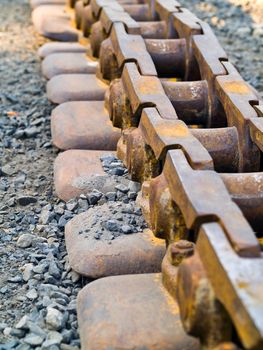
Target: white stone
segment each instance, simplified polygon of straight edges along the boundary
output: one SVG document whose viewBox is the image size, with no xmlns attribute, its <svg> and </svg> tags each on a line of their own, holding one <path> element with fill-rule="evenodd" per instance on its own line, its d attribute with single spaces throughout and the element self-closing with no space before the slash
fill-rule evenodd
<svg viewBox="0 0 263 350">
<path fill-rule="evenodd" d="M 31 289 L 26 295 L 27 298 L 31 300 L 34 300 L 38 298 L 38 294 L 36 290 L 35 289 Z"/>
<path fill-rule="evenodd" d="M 29 263 L 24 265 L 23 278 L 24 281 L 27 282 L 31 279 L 33 275 L 33 271 L 34 265 L 31 263 Z"/>
<path fill-rule="evenodd" d="M 19 238 L 17 242 L 17 246 L 21 248 L 27 248 L 31 246 L 33 238 L 34 238 L 34 235 L 28 234 L 22 234 Z"/>
<path fill-rule="evenodd" d="M 58 330 L 62 327 L 63 323 L 63 315 L 61 312 L 54 308 L 50 307 L 48 307 L 47 310 L 46 322 L 49 327 L 53 329 Z"/>
<path fill-rule="evenodd" d="M 29 319 L 27 315 L 25 315 L 25 317 L 24 315 L 16 325 L 15 328 L 20 329 L 28 329 L 28 323 Z"/>
</svg>

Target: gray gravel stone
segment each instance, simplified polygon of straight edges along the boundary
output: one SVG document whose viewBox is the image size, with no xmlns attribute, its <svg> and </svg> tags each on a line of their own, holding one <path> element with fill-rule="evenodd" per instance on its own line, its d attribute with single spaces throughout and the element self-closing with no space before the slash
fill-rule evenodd
<svg viewBox="0 0 263 350">
<path fill-rule="evenodd" d="M 31 263 L 24 265 L 23 278 L 24 281 L 27 282 L 32 278 L 34 273 L 33 274 L 34 265 Z"/>
<path fill-rule="evenodd" d="M 17 330 L 18 329 L 22 329 L 26 330 L 30 327 L 28 326 L 29 318 L 26 314 L 25 317 L 24 315 L 16 325 Z"/>
<path fill-rule="evenodd" d="M 123 225 L 122 227 L 121 225 L 121 231 L 125 234 L 129 234 L 134 232 L 134 228 L 131 226 L 127 225 Z"/>
<path fill-rule="evenodd" d="M 31 289 L 26 295 L 27 298 L 31 300 L 34 300 L 38 298 L 38 294 L 36 290 L 35 289 Z"/>
<path fill-rule="evenodd" d="M 32 333 L 28 334 L 24 339 L 24 342 L 32 346 L 38 346 L 42 344 L 44 339 L 40 336 L 35 334 L 30 334 Z"/>
<path fill-rule="evenodd" d="M 116 192 L 107 192 L 106 195 L 107 200 L 110 201 L 115 201 L 116 199 Z"/>
<path fill-rule="evenodd" d="M 17 246 L 21 248 L 27 248 L 31 246 L 32 242 L 33 238 L 34 240 L 34 235 L 28 234 L 22 234 L 19 238 L 17 242 Z"/>
<path fill-rule="evenodd" d="M 63 320 L 63 315 L 61 312 L 54 308 L 50 307 L 48 307 L 47 310 L 46 322 L 48 326 L 52 329 L 59 330 L 63 326 L 64 318 Z"/>
</svg>

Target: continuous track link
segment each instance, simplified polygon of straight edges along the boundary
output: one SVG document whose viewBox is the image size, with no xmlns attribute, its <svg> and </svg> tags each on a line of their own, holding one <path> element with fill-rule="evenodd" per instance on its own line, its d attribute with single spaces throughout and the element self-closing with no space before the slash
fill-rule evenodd
<svg viewBox="0 0 263 350">
<path fill-rule="evenodd" d="M 89 45 L 88 55 L 93 63 L 97 61 L 96 76 L 105 86 L 96 99 L 104 103 L 113 127 L 121 129 L 121 133 L 118 137 L 117 154 L 127 167 L 132 180 L 140 182 L 142 186 L 140 201 L 144 216 L 154 235 L 166 241 L 166 252 L 161 268 L 163 286 L 179 307 L 182 325 L 188 334 L 199 339 L 201 346 L 206 349 L 248 349 L 259 350 L 263 348 L 263 264 L 261 244 L 263 217 L 263 175 L 262 170 L 263 130 L 263 103 L 254 89 L 244 81 L 235 67 L 229 60 L 210 27 L 174 0 L 88 0 L 69 3 L 72 8 L 75 4 L 75 21 L 77 28 L 72 29 L 82 45 Z M 85 325 L 81 329 L 82 345 L 84 349 L 93 349 L 92 345 L 86 344 Z M 81 319 L 86 310 L 79 310 Z M 110 342 L 100 348 L 110 348 Z M 84 47 L 76 45 L 75 52 Z M 155 348 L 166 348 L 162 343 Z M 93 149 L 88 143 L 84 148 Z M 87 96 L 83 100 L 94 100 Z"/>
</svg>

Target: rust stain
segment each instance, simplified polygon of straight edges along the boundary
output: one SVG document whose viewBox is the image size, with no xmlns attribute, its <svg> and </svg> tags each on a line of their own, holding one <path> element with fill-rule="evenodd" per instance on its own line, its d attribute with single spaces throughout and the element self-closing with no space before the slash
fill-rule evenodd
<svg viewBox="0 0 263 350">
<path fill-rule="evenodd" d="M 188 129 L 184 125 L 180 123 L 179 125 L 179 123 L 173 127 L 169 124 L 170 125 L 165 125 L 163 124 L 159 126 L 156 126 L 156 133 L 160 135 L 160 136 L 173 137 L 181 137 L 186 136 L 190 134 Z"/>
<path fill-rule="evenodd" d="M 147 85 L 145 81 L 138 82 L 135 86 L 137 87 L 139 93 L 144 94 L 155 94 L 160 93 L 160 85 L 159 80 L 153 79 L 149 79 L 149 82 L 148 80 Z"/>
<path fill-rule="evenodd" d="M 241 82 L 228 81 L 230 82 L 224 82 L 224 88 L 228 93 L 243 94 L 241 95 L 250 94 L 251 92 L 251 91 L 247 85 L 243 82 L 239 81 Z"/>
<path fill-rule="evenodd" d="M 162 239 L 156 238 L 151 230 L 147 229 L 145 230 L 144 230 L 143 234 L 145 239 L 153 244 L 153 245 L 158 246 L 165 246 L 165 241 Z"/>
</svg>

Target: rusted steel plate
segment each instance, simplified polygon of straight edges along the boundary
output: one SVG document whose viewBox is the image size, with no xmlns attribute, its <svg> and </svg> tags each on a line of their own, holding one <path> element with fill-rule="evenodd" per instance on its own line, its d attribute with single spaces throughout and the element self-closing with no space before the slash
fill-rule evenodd
<svg viewBox="0 0 263 350">
<path fill-rule="evenodd" d="M 75 4 L 77 0 L 66 0 L 66 4 L 71 8 L 74 8 Z M 87 0 L 83 0 L 85 1 Z"/>
<path fill-rule="evenodd" d="M 122 78 L 123 85 L 126 93 L 130 102 L 133 114 L 140 114 L 143 108 L 148 107 L 155 107 L 158 111 L 162 118 L 169 119 L 177 119 L 176 113 L 170 101 L 165 94 L 162 86 L 160 80 L 156 77 L 144 76 L 140 74 L 135 64 L 136 63 L 127 63 L 123 69 Z"/>
<path fill-rule="evenodd" d="M 250 128 L 249 119 L 257 117 L 257 113 L 250 102 L 258 100 L 256 95 L 253 92 L 249 86 L 241 77 L 232 64 L 227 62 L 221 62 L 228 74 L 223 76 L 218 76 L 216 79 L 216 92 L 224 108 L 227 118 L 227 122 L 229 126 L 235 126 L 238 130 L 240 146 L 240 160 L 239 171 L 259 171 L 260 153 L 257 147 L 253 143 L 250 137 Z"/>
<path fill-rule="evenodd" d="M 144 41 L 142 37 L 137 35 L 131 35 L 126 32 L 123 23 L 115 23 L 112 28 L 111 35 L 111 39 L 113 47 L 119 67 L 123 67 L 123 65 L 127 62 L 133 61 L 137 63 L 139 71 L 143 75 L 156 76 L 157 74 L 154 64 L 146 48 Z"/>
<path fill-rule="evenodd" d="M 185 69 L 185 60 L 186 44 L 184 39 L 145 39 L 146 48 L 150 55 L 153 61 L 157 71 L 159 77 L 183 77 Z"/>
<path fill-rule="evenodd" d="M 242 256 L 260 256 L 260 248 L 252 230 L 242 214 L 241 210 L 233 202 L 220 177 L 216 172 L 207 170 L 206 171 L 194 170 L 191 168 L 186 158 L 181 150 L 171 150 L 167 152 L 164 168 L 164 173 L 170 190 L 172 198 L 182 212 L 188 228 L 197 229 L 199 225 L 205 222 L 217 221 L 221 224 L 233 247 L 238 254 Z"/>
<path fill-rule="evenodd" d="M 241 209 L 244 215 L 248 221 L 257 232 L 261 232 L 262 227 L 263 223 L 263 172 L 256 172 L 254 173 L 247 173 L 225 174 L 220 174 L 221 177 L 228 190 L 231 195 L 231 197 L 235 202 Z"/>
<path fill-rule="evenodd" d="M 172 14 L 172 19 L 175 32 L 175 35 L 179 37 L 180 38 L 186 38 L 188 41 L 192 35 L 202 34 L 202 30 L 200 24 L 197 22 L 201 21 L 191 12 L 185 8 L 180 8 L 180 10 Z"/>
<path fill-rule="evenodd" d="M 207 125 L 210 127 L 221 127 L 225 125 L 225 116 L 220 105 L 215 92 L 215 77 L 227 74 L 226 70 L 221 61 L 227 61 L 227 56 L 225 52 L 222 48 L 212 30 L 209 25 L 201 21 L 198 21 L 202 29 L 202 34 L 193 36 L 191 45 L 192 45 L 193 54 L 198 65 L 200 72 L 201 79 L 207 80 L 209 92 L 208 98 L 209 100 L 209 110 L 210 108 L 209 119 Z M 210 49 L 212 46 L 213 50 Z"/>
<path fill-rule="evenodd" d="M 250 136 L 253 141 L 258 147 L 261 151 L 262 153 L 263 151 L 263 105 L 263 101 L 258 101 L 260 102 L 256 102 L 256 104 L 253 104 L 253 107 L 258 115 L 259 118 L 251 118 L 249 121 L 250 132 Z"/>
<path fill-rule="evenodd" d="M 180 76 L 184 75 L 185 55 L 185 39 L 145 39 L 144 41 L 146 49 L 148 52 L 146 57 L 148 61 L 151 58 L 159 77 Z M 91 37 L 90 38 L 91 46 L 100 46 L 100 69 L 103 76 L 104 77 L 110 80 L 121 77 L 122 66 L 121 68 L 116 58 L 116 53 L 111 36 L 105 40 L 100 44 L 99 34 L 93 37 L 93 30 L 95 26 L 100 25 L 100 22 L 96 22 L 92 27 Z M 185 96 L 183 96 L 183 92 L 179 95 L 175 92 L 173 95 L 175 102 L 178 98 L 177 106 L 179 106 L 180 96 L 182 101 L 185 101 L 187 96 L 188 98 L 193 97 L 193 104 L 187 109 L 192 111 L 191 114 L 195 113 L 194 109 L 197 105 L 197 114 L 200 115 L 200 108 L 202 108 L 203 101 L 202 97 L 200 98 L 201 92 L 201 87 L 202 83 L 193 82 L 191 87 L 185 90 Z M 178 85 L 173 84 L 168 80 L 162 81 L 168 95 L 171 90 L 171 95 Z M 199 107 L 198 98 L 200 102 L 201 107 Z"/>
<path fill-rule="evenodd" d="M 74 53 L 86 53 L 88 49 L 88 47 L 76 42 L 49 42 L 40 47 L 38 51 L 38 55 L 42 58 L 44 58 L 51 54 L 58 53 L 67 53 L 65 52 Z"/>
<path fill-rule="evenodd" d="M 161 79 L 162 85 L 166 94 L 170 100 L 174 107 L 178 115 L 178 117 L 190 125 L 206 125 L 208 121 L 209 110 L 208 97 L 208 85 L 206 81 L 195 81 L 189 82 L 179 81 L 175 82 L 168 79 Z"/>
<path fill-rule="evenodd" d="M 259 102 L 253 103 L 253 107 L 256 111 L 259 117 L 263 117 L 263 102 L 261 99 Z M 255 102 L 254 100 L 253 102 Z"/>
<path fill-rule="evenodd" d="M 94 220 L 94 209 L 75 216 L 65 227 L 65 236 L 66 246 L 69 258 L 69 263 L 73 270 L 84 276 L 94 279 L 109 276 L 129 274 L 161 272 L 161 264 L 165 251 L 165 241 L 157 238 L 156 239 L 149 229 L 142 232 L 119 236 L 110 242 L 106 240 L 95 240 L 92 230 L 88 233 L 80 234 L 80 232 L 84 232 L 91 220 Z"/>
<path fill-rule="evenodd" d="M 193 47 L 195 56 L 198 62 L 201 73 L 202 78 L 209 81 L 213 80 L 217 75 L 224 75 L 227 73 L 225 68 L 222 64 L 222 61 L 227 61 L 227 56 L 225 52 L 222 48 L 212 30 L 209 25 L 199 20 L 199 23 L 201 27 L 202 34 L 194 35 L 192 39 Z M 207 44 L 209 41 L 209 47 Z M 213 50 L 210 48 L 213 47 Z"/>
<path fill-rule="evenodd" d="M 236 127 L 227 127 L 225 128 L 214 128 L 200 129 L 202 128 L 191 129 L 190 128 L 191 132 L 208 151 L 212 158 L 214 163 L 214 170 L 222 172 L 237 172 L 239 164 L 239 139 Z"/>
<path fill-rule="evenodd" d="M 172 21 L 172 15 L 174 12 L 178 12 L 181 5 L 175 0 L 152 0 L 151 3 L 151 10 L 153 18 L 157 18 L 160 20 L 165 22 L 167 27 L 166 28 L 166 38 L 172 38 L 174 37 L 174 33 Z"/>
<path fill-rule="evenodd" d="M 255 143 L 262 153 L 263 151 L 263 118 L 252 118 L 249 120 L 249 124 L 250 136 L 253 142 L 254 143 Z"/>
<path fill-rule="evenodd" d="M 91 283 L 83 289 L 78 296 L 78 304 L 77 308 L 82 350 L 130 349 L 139 350 L 139 349 L 156 350 L 199 350 L 199 344 L 197 340 L 186 335 L 181 325 L 178 306 L 176 302 L 163 287 L 161 274 L 145 274 L 141 275 L 135 275 L 108 277 Z"/>
<path fill-rule="evenodd" d="M 243 258 L 237 255 L 220 225 L 216 223 L 210 223 L 202 225 L 197 243 L 197 248 L 204 267 L 217 297 L 227 310 L 234 324 L 242 343 L 246 349 L 261 349 L 263 345 L 263 262 L 262 257 L 252 258 Z"/>
<path fill-rule="evenodd" d="M 107 85 L 100 80 L 96 78 L 96 76 L 92 74 L 61 74 L 50 79 L 47 84 L 47 95 L 50 101 L 54 103 L 58 104 L 70 101 L 103 101 L 107 89 Z"/>
<path fill-rule="evenodd" d="M 51 131 L 53 144 L 58 148 L 63 150 L 72 149 L 106 150 L 116 150 L 117 143 L 121 135 L 120 129 L 114 128 L 112 125 L 107 112 L 104 107 L 104 101 L 78 101 L 76 102 L 66 102 L 57 107 L 52 111 L 51 118 Z"/>
<path fill-rule="evenodd" d="M 77 42 L 79 39 L 79 31 L 75 28 L 73 27 L 71 22 L 72 21 L 67 18 L 59 17 L 49 17 L 47 16 L 43 21 L 41 25 L 41 29 L 38 32 L 44 36 L 50 39 L 59 41 L 70 42 Z"/>
<path fill-rule="evenodd" d="M 187 236 L 187 231 L 182 214 L 179 208 L 174 203 L 165 177 L 163 173 L 162 174 L 150 180 L 147 193 L 142 193 L 142 198 L 147 200 L 149 204 L 149 216 L 148 223 L 152 230 L 155 236 L 159 238 L 165 239 L 167 243 L 177 241 L 180 239 L 185 239 Z"/>
<path fill-rule="evenodd" d="M 78 37 L 79 33 L 76 29 L 71 26 L 71 22 L 73 18 L 71 13 L 66 11 L 65 6 L 47 5 L 43 5 L 36 8 L 32 11 L 32 21 L 37 31 L 42 35 L 51 39 L 61 41 L 78 41 Z"/>
<path fill-rule="evenodd" d="M 100 53 L 99 64 L 100 72 L 102 76 L 102 78 L 110 81 L 120 77 L 121 75 L 121 68 L 119 68 L 118 63 L 116 59 L 114 51 L 110 37 L 102 41 L 100 48 Z"/>
<path fill-rule="evenodd" d="M 115 9 L 119 11 L 124 11 L 122 6 L 117 2 L 119 1 L 111 0 L 90 0 L 89 6 L 90 5 L 95 18 L 99 18 L 101 11 L 104 7 L 109 7 L 113 9 Z"/>
<path fill-rule="evenodd" d="M 144 108 L 142 114 L 139 126 L 140 129 L 144 138 L 145 143 L 151 147 L 157 159 L 164 161 L 166 153 L 169 149 L 176 148 L 182 149 L 190 165 L 195 169 L 213 169 L 213 162 L 208 152 L 201 144 L 191 133 L 185 123 L 179 120 L 169 120 L 161 118 L 161 117 L 155 108 Z"/>
<path fill-rule="evenodd" d="M 54 163 L 54 181 L 56 194 L 61 199 L 65 201 L 75 198 L 84 193 L 91 192 L 94 188 L 102 192 L 108 178 L 101 165 L 100 157 L 109 154 L 115 154 L 111 151 L 83 150 L 68 150 L 58 155 Z"/>
<path fill-rule="evenodd" d="M 56 75 L 65 74 L 95 74 L 97 68 L 98 62 L 92 60 L 88 58 L 85 54 L 79 53 L 56 53 L 48 55 L 43 61 L 41 67 L 42 73 L 46 79 L 50 79 Z"/>
<path fill-rule="evenodd" d="M 178 287 L 176 291 L 176 295 L 180 308 L 180 316 L 185 329 L 189 334 L 200 337 L 202 340 L 202 344 L 206 346 L 209 349 L 218 349 L 218 345 L 230 342 L 232 339 L 233 330 L 231 321 L 224 307 L 218 302 L 211 284 L 199 256 L 198 252 L 196 250 L 193 255 L 188 258 L 183 260 L 179 267 L 177 279 L 176 283 Z M 229 349 L 229 350 L 233 349 L 232 345 Z"/>
<path fill-rule="evenodd" d="M 107 35 L 109 35 L 111 30 L 114 23 L 118 22 L 123 23 L 128 34 L 140 34 L 140 25 L 126 12 L 108 7 L 104 7 L 101 12 L 100 18 L 100 22 Z"/>
<path fill-rule="evenodd" d="M 174 37 L 184 38 L 186 42 L 186 56 L 184 78 L 186 80 L 196 80 L 199 78 L 198 73 L 199 75 L 199 70 L 196 65 L 196 60 L 195 60 L 192 48 L 192 36 L 197 35 L 202 33 L 201 25 L 200 27 L 199 23 L 199 19 L 192 13 L 185 8 L 181 8 L 179 12 L 173 13 L 171 21 L 172 22 L 171 29 L 171 35 Z"/>
<path fill-rule="evenodd" d="M 167 37 L 166 32 L 166 23 L 163 21 L 149 21 L 145 22 L 138 22 L 138 23 L 140 26 L 140 31 L 143 38 L 148 39 L 164 39 Z"/>
<path fill-rule="evenodd" d="M 95 18 L 90 5 L 88 5 L 84 7 L 82 18 L 81 29 L 84 37 L 87 38 L 89 37 L 90 33 L 91 26 L 98 20 Z"/>
<path fill-rule="evenodd" d="M 151 13 L 149 5 L 146 3 L 144 4 L 122 4 L 124 11 L 128 13 L 134 20 L 138 22 L 143 21 L 150 21 L 156 19 L 152 17 L 152 13 Z"/>
</svg>

